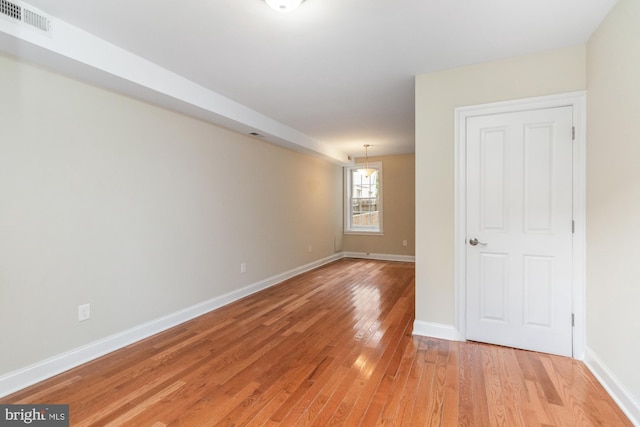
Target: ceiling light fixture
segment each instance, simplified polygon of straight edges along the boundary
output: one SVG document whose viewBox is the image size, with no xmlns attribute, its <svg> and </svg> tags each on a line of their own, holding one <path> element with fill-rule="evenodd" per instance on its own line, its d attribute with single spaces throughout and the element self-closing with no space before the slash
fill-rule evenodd
<svg viewBox="0 0 640 427">
<path fill-rule="evenodd" d="M 273 9 L 281 13 L 288 13 L 299 7 L 304 0 L 265 0 L 266 3 Z"/>
<path fill-rule="evenodd" d="M 376 172 L 376 169 L 370 168 L 369 169 L 368 162 L 368 148 L 371 144 L 366 144 L 364 145 L 365 149 L 365 168 L 358 169 L 358 172 L 366 177 L 370 177 L 372 174 Z"/>
</svg>

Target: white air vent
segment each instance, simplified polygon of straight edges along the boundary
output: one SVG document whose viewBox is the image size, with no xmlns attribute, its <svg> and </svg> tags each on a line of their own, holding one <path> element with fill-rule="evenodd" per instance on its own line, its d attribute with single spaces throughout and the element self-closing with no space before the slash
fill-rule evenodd
<svg viewBox="0 0 640 427">
<path fill-rule="evenodd" d="M 20 1 L 16 1 L 0 0 L 0 16 L 7 18 L 16 23 L 20 23 L 26 27 L 38 30 L 48 35 L 51 35 L 52 29 L 52 20 L 46 15 L 34 8 Z"/>
</svg>

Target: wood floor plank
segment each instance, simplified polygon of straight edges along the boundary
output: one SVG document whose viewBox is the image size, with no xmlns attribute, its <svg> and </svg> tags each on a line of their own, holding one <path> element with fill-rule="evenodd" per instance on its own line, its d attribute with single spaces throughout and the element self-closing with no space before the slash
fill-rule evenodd
<svg viewBox="0 0 640 427">
<path fill-rule="evenodd" d="M 378 419 L 390 392 L 392 388 L 395 377 L 403 358 L 404 348 L 408 337 L 404 334 L 398 337 L 397 343 L 393 348 L 393 354 L 383 373 L 383 377 L 376 390 L 362 419 L 362 425 L 369 426 L 375 425 Z M 407 329 L 405 326 L 405 334 Z"/>
<path fill-rule="evenodd" d="M 413 337 L 407 337 L 402 345 L 402 358 L 399 366 L 393 378 L 392 386 L 388 393 L 382 412 L 377 421 L 376 425 L 393 425 L 399 408 L 401 404 L 404 390 L 414 363 L 417 351 L 417 346 Z"/>
<path fill-rule="evenodd" d="M 472 351 L 473 342 L 468 345 L 462 345 L 459 352 L 460 358 L 459 377 L 459 382 L 456 386 L 456 390 L 459 395 L 459 401 L 458 424 L 461 426 L 474 426 L 474 404 L 473 393 L 474 389 L 473 384 L 473 364 Z M 465 390 L 466 392 L 460 394 L 460 390 Z"/>
<path fill-rule="evenodd" d="M 127 411 L 119 415 L 114 419 L 102 425 L 106 427 L 115 427 L 129 425 L 133 426 L 140 425 L 132 421 L 132 418 L 145 411 L 156 402 L 170 395 L 185 385 L 185 383 L 181 381 L 177 381 L 165 389 L 143 401 Z"/>
<path fill-rule="evenodd" d="M 472 383 L 473 397 L 473 421 L 472 425 L 491 425 L 490 415 L 488 406 L 491 401 L 489 399 L 487 395 L 487 384 L 485 368 L 482 356 L 482 345 L 477 344 L 473 344 L 470 350 L 471 356 Z"/>
<path fill-rule="evenodd" d="M 428 399 L 428 405 L 426 408 L 426 413 L 427 425 L 432 426 L 437 426 L 441 425 L 444 412 L 444 402 L 446 391 L 447 368 L 450 354 L 448 341 L 438 340 L 433 340 L 432 342 L 436 349 L 436 358 L 434 362 L 434 374 L 431 386 L 430 399 Z"/>
<path fill-rule="evenodd" d="M 459 418 L 460 392 L 458 392 L 460 384 L 459 343 L 455 342 L 449 342 L 449 352 L 447 357 L 444 398 L 442 408 L 441 421 L 439 425 L 444 426 L 456 426 L 461 425 Z"/>
<path fill-rule="evenodd" d="M 398 425 L 410 425 L 411 419 L 415 405 L 415 400 L 420 397 L 418 391 L 425 362 L 425 347 L 424 343 L 428 340 L 422 336 L 414 340 L 416 348 L 408 376 L 403 388 L 400 400 L 400 404 L 397 410 L 394 419 L 394 423 Z"/>
<path fill-rule="evenodd" d="M 420 343 L 416 360 L 416 367 L 418 368 L 419 376 L 417 389 L 411 411 L 411 415 L 407 425 L 412 425 L 419 426 L 427 425 L 427 410 L 428 402 L 432 399 L 431 392 L 435 367 L 434 369 L 432 354 L 434 350 L 431 339 L 423 338 Z M 407 410 L 407 415 L 410 413 Z"/>
<path fill-rule="evenodd" d="M 499 375 L 499 368 L 498 355 L 496 355 L 495 348 L 491 346 L 482 346 L 480 354 L 483 361 L 483 369 L 485 380 L 485 386 L 490 425 L 495 426 L 504 426 L 508 425 L 505 404 L 505 399 L 501 379 Z"/>
<path fill-rule="evenodd" d="M 502 389 L 505 408 L 507 425 L 525 425 L 525 413 L 531 408 L 527 405 L 526 392 L 526 386 L 522 378 L 522 373 L 520 370 L 514 355 L 514 352 L 511 348 L 508 352 L 497 353 L 498 373 Z"/>
<path fill-rule="evenodd" d="M 472 342 L 453 342 L 411 335 L 415 314 L 415 275 L 413 263 L 344 259 L 300 275 L 149 338 L 1 399 L 0 403 L 69 403 L 71 426 L 80 426 L 247 426 L 445 426 L 628 426 L 632 425 L 581 361 Z"/>
</svg>

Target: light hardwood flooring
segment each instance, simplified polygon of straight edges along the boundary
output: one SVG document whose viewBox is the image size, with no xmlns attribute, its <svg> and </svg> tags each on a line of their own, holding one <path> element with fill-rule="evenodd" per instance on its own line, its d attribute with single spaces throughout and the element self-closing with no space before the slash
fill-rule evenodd
<svg viewBox="0 0 640 427">
<path fill-rule="evenodd" d="M 344 259 L 307 273 L 4 398 L 1 403 L 70 403 L 71 426 L 207 426 L 211 425 L 292 426 L 360 425 L 431 426 L 626 426 L 632 425 L 583 364 L 572 359 L 470 342 L 453 342 L 411 335 L 414 316 L 414 264 L 408 263 Z"/>
</svg>

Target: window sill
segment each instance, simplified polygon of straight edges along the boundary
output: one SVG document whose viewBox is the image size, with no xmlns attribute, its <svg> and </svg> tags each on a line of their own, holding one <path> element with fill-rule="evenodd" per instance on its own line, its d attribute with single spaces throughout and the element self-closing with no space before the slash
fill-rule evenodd
<svg viewBox="0 0 640 427">
<path fill-rule="evenodd" d="M 355 230 L 345 230 L 344 233 L 346 235 L 374 235 L 381 236 L 385 234 L 381 231 L 375 231 Z"/>
</svg>

